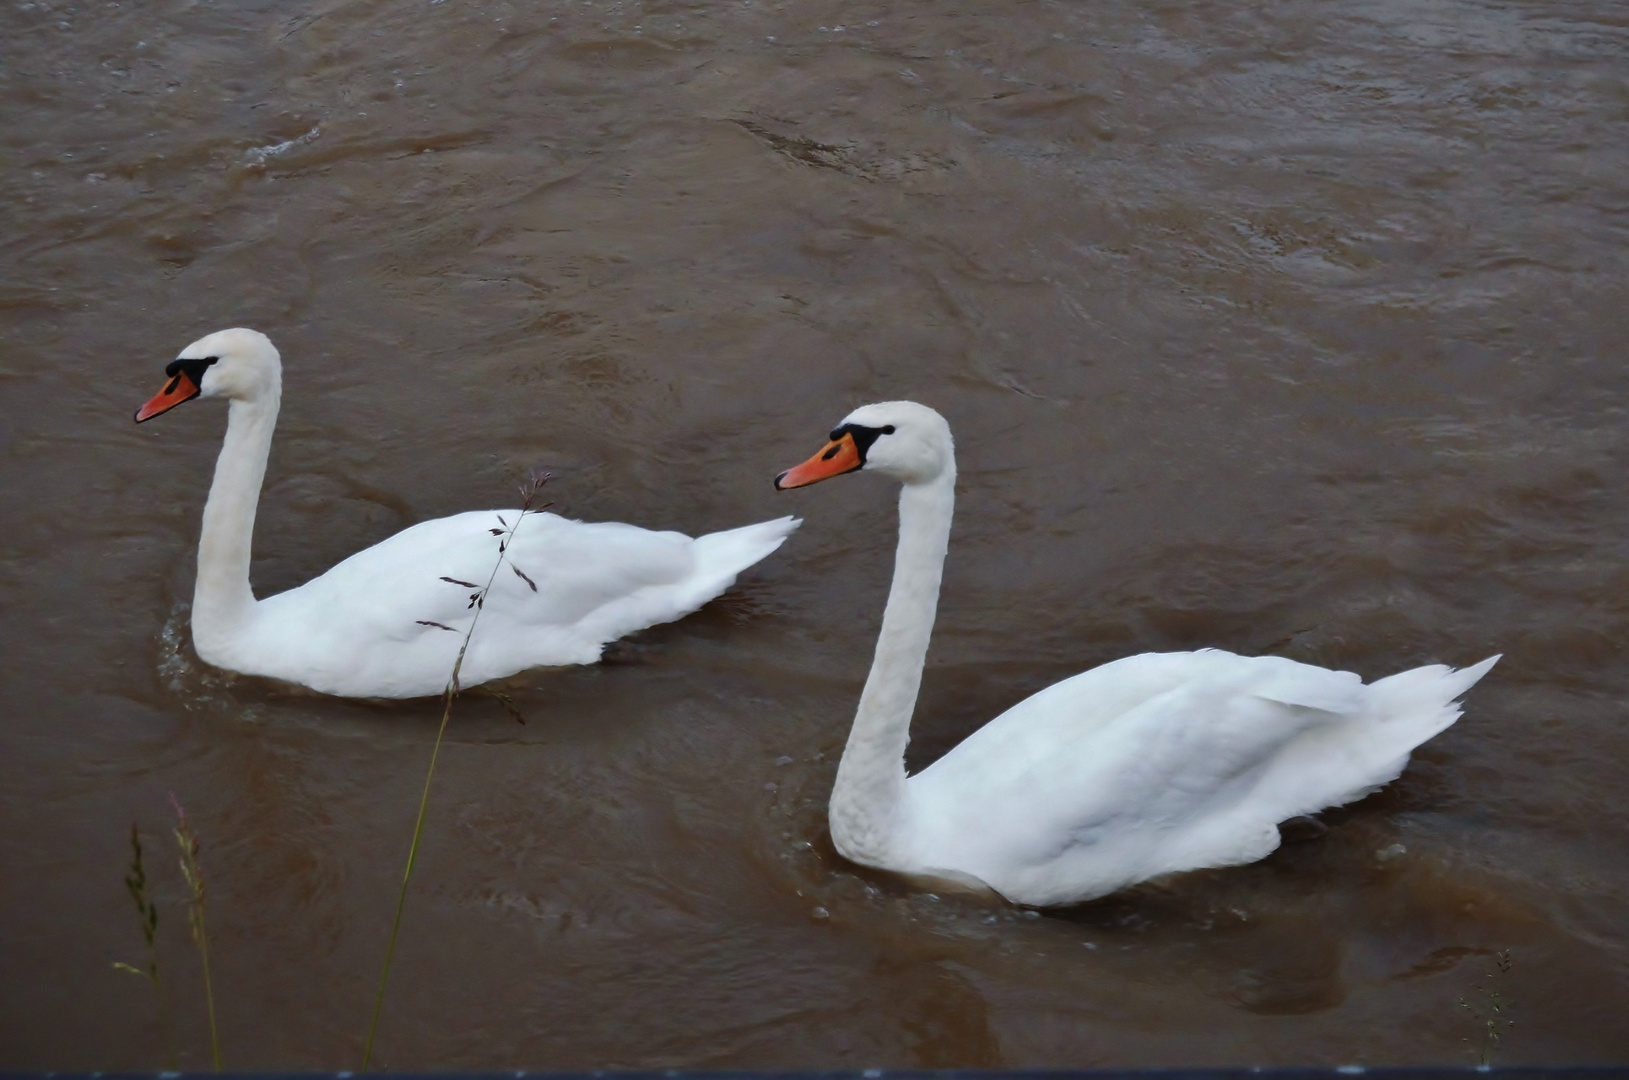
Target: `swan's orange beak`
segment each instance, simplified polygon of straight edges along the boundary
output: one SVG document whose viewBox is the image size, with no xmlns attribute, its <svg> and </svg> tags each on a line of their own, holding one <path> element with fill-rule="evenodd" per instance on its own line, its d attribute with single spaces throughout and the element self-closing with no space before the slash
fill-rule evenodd
<svg viewBox="0 0 1629 1080">
<path fill-rule="evenodd" d="M 183 371 L 179 371 L 162 390 L 154 396 L 135 413 L 135 422 L 141 423 L 165 412 L 199 395 L 201 388 Z"/>
<path fill-rule="evenodd" d="M 800 465 L 781 473 L 775 478 L 774 485 L 777 490 L 784 490 L 808 485 L 835 476 L 860 469 L 864 463 L 852 433 L 844 432 L 839 438 L 831 442 L 818 453 Z"/>
</svg>

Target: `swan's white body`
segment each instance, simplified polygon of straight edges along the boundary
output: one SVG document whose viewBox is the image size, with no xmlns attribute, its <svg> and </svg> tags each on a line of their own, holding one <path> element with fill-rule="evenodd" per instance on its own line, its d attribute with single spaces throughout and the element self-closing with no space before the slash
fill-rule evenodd
<svg viewBox="0 0 1629 1080">
<path fill-rule="evenodd" d="M 615 523 L 582 523 L 551 514 L 510 510 L 469 512 L 416 525 L 348 558 L 301 587 L 257 601 L 249 584 L 250 549 L 256 508 L 280 401 L 280 358 L 264 335 L 241 329 L 215 333 L 182 350 L 177 379 L 137 415 L 144 420 L 196 395 L 230 397 L 228 426 L 203 517 L 192 616 L 193 641 L 201 659 L 223 669 L 291 681 L 334 695 L 397 698 L 437 694 L 444 689 L 472 619 L 471 595 L 492 580 L 458 677 L 466 687 L 534 667 L 593 663 L 605 644 L 636 630 L 682 617 L 723 592 L 741 571 L 774 551 L 799 524 L 789 517 L 696 538 Z M 509 539 L 503 565 L 493 577 L 503 539 Z"/>
<path fill-rule="evenodd" d="M 1042 907 L 1084 901 L 1169 872 L 1254 862 L 1279 846 L 1278 822 L 1356 799 L 1398 777 L 1414 748 L 1453 723 L 1461 713 L 1455 700 L 1494 666 L 1497 656 L 1458 671 L 1442 666 L 1420 667 L 1365 685 L 1359 676 L 1274 657 L 1244 657 L 1217 650 L 1132 656 L 1067 679 L 1010 708 L 918 775 L 906 776 L 903 758 L 935 612 L 953 507 L 955 468 L 949 425 L 932 409 L 904 401 L 862 407 L 845 420 L 825 452 L 777 479 L 777 486 L 796 486 L 863 467 L 903 481 L 895 573 L 871 669 L 836 777 L 828 812 L 832 837 L 841 854 L 865 866 L 990 888 L 1014 902 Z"/>
</svg>

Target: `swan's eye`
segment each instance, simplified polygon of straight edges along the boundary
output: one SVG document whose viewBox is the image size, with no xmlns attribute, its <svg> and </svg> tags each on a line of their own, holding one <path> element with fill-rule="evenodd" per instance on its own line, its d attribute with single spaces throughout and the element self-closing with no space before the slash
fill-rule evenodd
<svg viewBox="0 0 1629 1080">
<path fill-rule="evenodd" d="M 895 433 L 896 429 L 895 426 L 890 424 L 891 425 L 885 425 L 881 430 L 881 434 L 887 435 Z"/>
</svg>

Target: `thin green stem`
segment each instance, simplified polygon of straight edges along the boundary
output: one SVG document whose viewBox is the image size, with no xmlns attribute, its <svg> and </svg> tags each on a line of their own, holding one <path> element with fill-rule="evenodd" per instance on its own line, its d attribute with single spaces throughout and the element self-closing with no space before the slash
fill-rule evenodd
<svg viewBox="0 0 1629 1080">
<path fill-rule="evenodd" d="M 415 866 L 427 813 L 429 794 L 445 731 L 449 721 L 453 701 L 456 695 L 453 683 L 449 682 L 445 692 L 445 705 L 426 776 L 401 886 L 399 891 L 382 971 L 378 986 L 361 1069 L 366 1072 L 370 1066 L 375 1039 L 385 997 L 386 989 L 410 880 Z M 463 653 L 461 649 L 459 660 L 461 664 Z"/>
<path fill-rule="evenodd" d="M 171 1038 L 168 1011 L 155 960 L 151 967 L 151 979 L 157 1004 L 161 1043 L 169 1071 L 174 1071 L 178 1068 L 176 1053 Z"/>
<path fill-rule="evenodd" d="M 213 1066 L 216 1072 L 222 1071 L 222 1061 L 208 950 L 206 916 L 206 889 L 199 859 L 201 846 L 190 825 L 182 806 L 172 792 L 171 802 L 179 820 L 174 833 L 181 851 L 180 868 L 191 892 L 191 902 L 189 908 L 189 921 L 194 941 L 199 951 L 202 965 L 210 1033 Z"/>
<path fill-rule="evenodd" d="M 532 502 L 548 476 L 531 480 L 522 490 L 523 505 L 515 525 L 511 526 L 499 515 L 506 528 L 501 535 L 498 557 L 486 583 L 476 595 L 476 609 L 457 656 L 444 692 L 444 707 L 423 787 L 409 851 L 398 896 L 364 1051 L 362 1071 L 369 1069 L 408 890 L 420 848 L 433 778 L 454 702 L 461 691 L 459 675 L 481 614 L 484 610 L 484 601 L 505 561 L 505 555 L 526 515 L 532 511 Z"/>
<path fill-rule="evenodd" d="M 204 931 L 204 917 L 201 905 L 198 912 L 198 922 L 199 930 L 198 945 L 201 957 L 206 994 L 206 1000 L 210 1031 L 213 1067 L 216 1072 L 222 1071 L 222 1057 L 219 1038 L 207 942 L 207 937 Z"/>
</svg>

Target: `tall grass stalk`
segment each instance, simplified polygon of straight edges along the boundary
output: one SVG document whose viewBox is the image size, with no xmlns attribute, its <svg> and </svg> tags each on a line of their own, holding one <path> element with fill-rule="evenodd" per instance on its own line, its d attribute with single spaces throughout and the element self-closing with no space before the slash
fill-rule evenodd
<svg viewBox="0 0 1629 1080">
<path fill-rule="evenodd" d="M 158 910 L 148 891 L 139 828 L 133 821 L 130 832 L 132 855 L 129 871 L 125 878 L 125 884 L 139 915 L 142 932 L 147 948 L 147 962 L 145 970 L 120 962 L 114 962 L 115 969 L 147 978 L 153 989 L 157 1006 L 161 1044 L 167 1065 L 173 1071 L 176 1067 L 176 1059 L 170 1039 L 168 1016 L 161 982 L 156 940 L 158 921 Z"/>
<path fill-rule="evenodd" d="M 218 1073 L 222 1068 L 222 1059 L 213 992 L 206 923 L 206 890 L 199 859 L 201 848 L 196 835 L 191 828 L 184 809 L 172 792 L 169 799 L 178 818 L 174 833 L 181 853 L 179 861 L 181 871 L 189 889 L 188 915 L 192 936 L 201 958 L 211 1042 L 213 1067 Z"/>
<path fill-rule="evenodd" d="M 498 539 L 498 554 L 487 582 L 471 593 L 469 606 L 476 610 L 461 644 L 444 691 L 444 707 L 426 774 L 403 876 L 399 891 L 365 1046 L 362 1071 L 369 1069 L 408 890 L 420 848 L 432 782 L 453 705 L 462 690 L 459 675 L 488 594 L 499 572 L 505 564 L 507 552 L 527 514 L 541 511 L 548 505 L 533 508 L 536 497 L 549 479 L 548 473 L 530 478 L 521 488 L 522 508 L 513 526 L 500 514 L 497 519 L 502 527 L 489 529 Z M 536 585 L 522 570 L 510 563 L 511 570 L 536 592 Z M 450 583 L 468 587 L 471 583 L 442 578 Z M 451 629 L 440 624 L 425 622 L 430 625 Z"/>
</svg>

